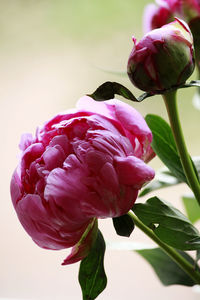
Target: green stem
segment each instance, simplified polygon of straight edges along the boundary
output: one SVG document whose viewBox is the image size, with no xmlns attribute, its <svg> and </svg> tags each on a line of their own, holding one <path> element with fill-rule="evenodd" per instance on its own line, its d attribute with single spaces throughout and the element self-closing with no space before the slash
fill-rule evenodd
<svg viewBox="0 0 200 300">
<path fill-rule="evenodd" d="M 172 91 L 174 92 L 170 92 L 163 94 L 163 99 L 164 99 L 168 114 L 172 130 L 180 157 L 181 161 L 184 171 L 186 177 L 189 185 L 195 196 L 200 206 L 200 186 L 199 181 L 194 170 L 190 156 L 187 150 L 179 118 L 178 113 L 176 97 L 176 91 Z"/>
<path fill-rule="evenodd" d="M 151 229 L 144 224 L 131 212 L 128 212 L 129 216 L 133 219 L 135 225 L 142 231 L 157 244 L 160 248 L 178 264 L 181 268 L 183 270 L 198 284 L 200 284 L 200 273 L 196 271 L 195 270 L 193 265 L 192 265 L 182 256 L 173 248 L 162 242 L 154 233 Z"/>
</svg>

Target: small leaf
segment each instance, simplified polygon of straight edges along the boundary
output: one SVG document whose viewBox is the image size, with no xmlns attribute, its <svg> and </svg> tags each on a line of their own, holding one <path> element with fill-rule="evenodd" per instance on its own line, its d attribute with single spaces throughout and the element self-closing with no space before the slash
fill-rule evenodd
<svg viewBox="0 0 200 300">
<path fill-rule="evenodd" d="M 94 244 L 88 256 L 81 261 L 79 272 L 79 282 L 81 286 L 83 298 L 83 300 L 92 300 L 96 299 L 99 294 L 105 289 L 107 283 L 107 279 L 104 268 L 105 241 L 100 231 L 98 231 L 96 242 Z"/>
<path fill-rule="evenodd" d="M 171 204 L 156 197 L 148 199 L 144 204 L 140 203 L 134 205 L 133 210 L 139 219 L 146 225 L 151 228 L 154 232 L 162 241 L 171 246 L 178 249 L 183 250 L 196 250 L 200 249 L 200 235 L 198 231 L 186 217 L 177 209 L 171 205 Z"/>
<path fill-rule="evenodd" d="M 192 223 L 194 223 L 199 220 L 200 220 L 200 208 L 196 200 L 193 195 L 189 196 L 183 196 L 182 199 L 187 215 L 189 219 Z"/>
<path fill-rule="evenodd" d="M 180 183 L 181 181 L 176 177 L 166 168 L 162 168 L 161 170 L 157 171 L 155 178 L 143 188 L 139 195 L 139 197 L 140 197 L 144 196 L 153 191 L 163 188 L 176 185 Z"/>
<path fill-rule="evenodd" d="M 196 284 L 171 258 L 161 249 L 160 248 L 156 248 L 154 249 L 149 249 L 137 250 L 136 252 L 140 254 L 144 259 L 148 261 L 153 268 L 158 277 L 163 284 L 163 285 L 167 286 L 176 284 L 188 286 L 192 286 Z M 178 251 L 188 262 L 194 265 L 195 265 L 195 263 L 193 259 L 186 253 L 181 251 Z"/>
<path fill-rule="evenodd" d="M 97 88 L 95 92 L 88 96 L 92 97 L 95 100 L 100 101 L 109 100 L 115 98 L 115 94 L 122 96 L 127 99 L 138 102 L 137 98 L 131 93 L 132 92 L 122 85 L 116 82 L 108 82 L 110 81 L 103 83 L 102 85 Z"/>
<path fill-rule="evenodd" d="M 165 165 L 166 165 L 173 175 L 183 182 L 187 182 L 182 166 L 177 150 L 173 135 L 173 134 L 170 127 L 166 121 L 160 117 L 156 115 L 149 115 L 151 114 L 147 115 L 145 119 L 153 134 L 153 138 L 152 147 L 154 151 Z"/>
<path fill-rule="evenodd" d="M 134 229 L 134 223 L 131 217 L 127 214 L 125 215 L 111 219 L 113 220 L 113 224 L 117 234 L 121 236 L 128 237 L 129 237 Z"/>
</svg>

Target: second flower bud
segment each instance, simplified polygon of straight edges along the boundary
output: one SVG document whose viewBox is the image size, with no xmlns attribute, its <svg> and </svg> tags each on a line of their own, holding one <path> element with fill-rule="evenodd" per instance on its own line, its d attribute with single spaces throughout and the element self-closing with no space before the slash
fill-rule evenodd
<svg viewBox="0 0 200 300">
<path fill-rule="evenodd" d="M 153 30 L 146 34 L 141 41 L 137 43 L 135 38 L 133 38 L 134 43 L 134 47 L 129 57 L 127 71 L 128 71 L 128 75 L 132 83 L 137 87 L 142 90 L 155 93 L 162 92 L 171 88 L 181 86 L 192 73 L 194 69 L 193 38 L 189 28 L 184 21 L 178 19 L 158 29 Z"/>
</svg>

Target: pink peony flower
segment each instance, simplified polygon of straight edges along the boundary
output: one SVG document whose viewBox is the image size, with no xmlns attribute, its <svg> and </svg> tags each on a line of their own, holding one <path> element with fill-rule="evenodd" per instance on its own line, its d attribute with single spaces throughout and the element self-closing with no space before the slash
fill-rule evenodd
<svg viewBox="0 0 200 300">
<path fill-rule="evenodd" d="M 193 19 L 200 15 L 200 4 L 199 0 L 159 0 L 157 1 L 160 6 L 164 6 L 168 8 L 175 16 L 178 16 L 182 18 L 187 22 L 188 22 Z"/>
<path fill-rule="evenodd" d="M 200 19 L 200 4 L 199 0 L 156 0 L 157 4 L 148 4 L 144 10 L 143 21 L 143 25 L 145 33 L 154 29 L 159 28 L 166 24 L 170 23 L 174 17 L 179 17 L 187 22 L 191 30 L 194 37 L 194 40 L 198 42 L 198 48 L 199 46 L 199 35 L 200 29 L 199 31 Z"/>
<path fill-rule="evenodd" d="M 152 30 L 155 29 L 159 28 L 173 20 L 173 14 L 168 8 L 164 6 L 160 6 L 160 7 L 154 4 L 148 4 L 145 8 L 144 14 L 143 17 L 143 27 L 144 33 L 147 33 Z"/>
<path fill-rule="evenodd" d="M 135 38 L 133 36 L 134 47 L 129 57 L 127 69 L 128 75 L 132 83 L 137 87 L 142 90 L 155 93 L 162 92 L 174 87 L 174 88 L 179 86 L 185 82 L 187 78 L 191 75 L 194 69 L 193 42 L 192 35 L 189 28 L 185 22 L 178 19 L 158 29 L 153 30 L 149 32 L 137 43 Z"/>
<path fill-rule="evenodd" d="M 96 102 L 89 97 L 85 96 L 78 101 L 77 109 L 65 112 L 56 116 L 37 129 L 35 137 L 27 134 L 22 137 L 20 145 L 21 155 L 19 164 L 13 175 L 11 182 L 11 197 L 19 219 L 26 231 L 39 246 L 48 249 L 60 249 L 72 247 L 72 252 L 65 260 L 63 264 L 73 263 L 85 257 L 88 253 L 97 233 L 97 219 L 120 216 L 127 213 L 133 206 L 140 188 L 154 177 L 154 172 L 145 162 L 152 158 L 153 154 L 150 144 L 152 140 L 151 132 L 142 116 L 133 108 L 117 100 L 112 100 L 105 102 Z"/>
</svg>

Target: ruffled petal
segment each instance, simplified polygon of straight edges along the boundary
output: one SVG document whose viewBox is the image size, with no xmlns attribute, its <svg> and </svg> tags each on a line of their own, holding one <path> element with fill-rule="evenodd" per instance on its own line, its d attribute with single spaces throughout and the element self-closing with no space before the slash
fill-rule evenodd
<svg viewBox="0 0 200 300">
<path fill-rule="evenodd" d="M 152 140 L 152 134 L 146 122 L 140 113 L 132 107 L 125 103 L 115 99 L 114 100 L 110 100 L 106 102 L 106 104 L 108 108 L 112 112 L 115 117 L 123 126 L 126 130 L 130 132 L 139 139 L 143 140 L 141 141 L 146 141 L 147 137 L 150 143 Z"/>
<path fill-rule="evenodd" d="M 18 175 L 17 170 L 14 171 L 16 172 L 14 172 L 11 180 L 10 189 L 11 196 L 12 202 L 15 208 L 16 208 L 17 202 L 21 199 L 22 195 L 21 189 L 20 188 L 21 184 L 20 179 Z"/>
<path fill-rule="evenodd" d="M 84 174 L 80 168 L 65 170 L 61 168 L 57 168 L 52 170 L 49 175 L 47 179 L 47 183 L 44 192 L 44 198 L 48 201 L 54 201 L 59 208 L 63 210 L 63 212 L 68 219 L 74 222 L 81 222 L 85 221 L 85 217 L 82 215 L 81 208 L 81 202 L 86 197 L 87 193 L 87 189 L 82 182 L 82 178 L 84 177 Z"/>
<path fill-rule="evenodd" d="M 133 186 L 138 189 L 140 189 L 144 183 L 145 183 L 153 179 L 155 175 L 155 173 L 153 169 L 147 165 L 141 160 L 133 156 L 122 158 L 124 157 L 115 157 L 114 163 L 116 170 L 118 174 L 119 180 L 121 184 L 129 185 Z"/>
</svg>

